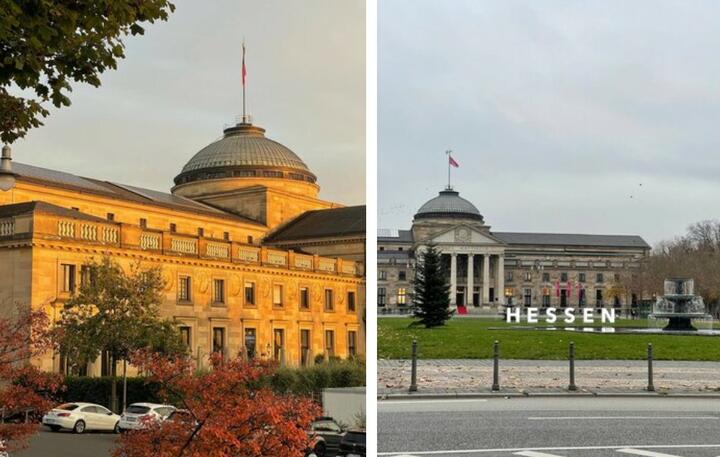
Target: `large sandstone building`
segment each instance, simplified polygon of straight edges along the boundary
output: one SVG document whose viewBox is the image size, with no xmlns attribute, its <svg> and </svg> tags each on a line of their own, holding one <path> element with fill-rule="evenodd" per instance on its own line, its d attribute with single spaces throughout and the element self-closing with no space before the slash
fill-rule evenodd
<svg viewBox="0 0 720 457">
<path fill-rule="evenodd" d="M 611 307 L 626 315 L 636 309 L 641 298 L 639 293 L 628 286 L 641 260 L 649 254 L 649 245 L 640 236 L 504 232 L 492 231 L 477 208 L 451 188 L 447 188 L 422 205 L 415 215 L 411 230 L 380 230 L 378 234 L 378 299 L 379 313 L 408 312 L 411 306 L 411 290 L 417 252 L 429 244 L 434 244 L 441 253 L 448 276 L 451 303 L 461 313 L 495 311 L 505 306 L 546 307 Z"/>
<path fill-rule="evenodd" d="M 0 306 L 7 307 L 19 304 L 43 309 L 56 319 L 68 298 L 78 290 L 84 262 L 109 256 L 127 268 L 138 261 L 147 266 L 161 265 L 166 286 L 162 314 L 176 322 L 193 355 L 202 363 L 214 351 L 276 359 L 291 365 L 309 364 L 317 356 L 351 357 L 364 353 L 364 284 L 365 206 L 348 207 L 319 199 L 317 178 L 293 151 L 265 137 L 264 130 L 245 121 L 224 130 L 223 137 L 195 154 L 178 175 L 170 194 L 18 163 L 13 164 L 18 179 L 13 189 L 0 193 Z M 61 354 L 52 354 L 36 362 L 46 370 L 63 371 L 67 368 Z M 105 358 L 87 367 L 88 374 L 106 374 L 109 370 Z"/>
</svg>

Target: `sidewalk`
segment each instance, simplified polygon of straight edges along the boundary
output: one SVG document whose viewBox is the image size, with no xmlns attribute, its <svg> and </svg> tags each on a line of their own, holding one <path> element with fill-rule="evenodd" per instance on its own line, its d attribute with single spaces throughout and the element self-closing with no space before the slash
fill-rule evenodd
<svg viewBox="0 0 720 457">
<path fill-rule="evenodd" d="M 492 360 L 459 359 L 455 360 L 441 359 L 437 360 L 418 360 L 418 391 L 415 395 L 451 395 L 490 394 L 492 382 Z M 647 360 L 577 360 L 575 364 L 575 375 L 578 392 L 590 395 L 607 394 L 643 394 L 647 385 Z M 541 395 L 565 393 L 568 385 L 568 361 L 556 360 L 500 360 L 500 379 L 501 393 L 519 395 Z M 660 394 L 683 394 L 720 395 L 720 362 L 653 361 L 655 391 Z M 410 383 L 411 365 L 409 360 L 378 360 L 378 396 L 389 396 L 407 394 Z"/>
</svg>

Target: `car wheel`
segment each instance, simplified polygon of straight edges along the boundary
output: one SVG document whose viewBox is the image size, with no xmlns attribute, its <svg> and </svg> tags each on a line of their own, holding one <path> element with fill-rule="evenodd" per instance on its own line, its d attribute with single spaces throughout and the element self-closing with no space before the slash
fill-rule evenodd
<svg viewBox="0 0 720 457">
<path fill-rule="evenodd" d="M 56 425 L 50 425 L 49 427 L 51 431 L 56 432 L 58 432 L 61 428 L 60 426 Z"/>
<path fill-rule="evenodd" d="M 113 428 L 113 433 L 117 434 L 121 433 L 121 430 L 119 424 L 119 420 L 115 425 L 114 430 Z"/>
<path fill-rule="evenodd" d="M 77 434 L 81 434 L 84 433 L 86 426 L 85 422 L 82 420 L 78 420 L 75 424 L 73 428 L 73 432 Z"/>
<path fill-rule="evenodd" d="M 315 446 L 314 450 L 315 454 L 319 457 L 325 457 L 326 453 L 326 447 L 324 443 L 320 442 Z"/>
</svg>

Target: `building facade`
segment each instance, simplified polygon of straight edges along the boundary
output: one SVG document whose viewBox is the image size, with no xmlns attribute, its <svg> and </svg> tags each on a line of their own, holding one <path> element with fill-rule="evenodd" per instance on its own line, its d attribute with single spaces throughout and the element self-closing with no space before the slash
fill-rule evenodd
<svg viewBox="0 0 720 457">
<path fill-rule="evenodd" d="M 0 309 L 9 310 L 17 304 L 43 310 L 57 320 L 66 301 L 78 290 L 84 262 L 108 256 L 126 268 L 139 262 L 143 266 L 161 266 L 165 285 L 161 316 L 174 320 L 194 357 L 203 365 L 213 351 L 277 360 L 290 365 L 310 364 L 317 356 L 345 358 L 364 354 L 364 297 L 363 259 L 365 206 L 349 207 L 319 199 L 316 177 L 293 151 L 265 137 L 264 130 L 246 122 L 224 130 L 224 137 L 194 155 L 179 174 L 170 194 L 17 163 L 13 167 L 18 176 L 15 188 L 0 195 Z M 34 362 L 46 370 L 63 371 L 64 363 L 61 354 L 50 354 Z M 321 218 L 322 224 L 299 231 L 293 228 L 307 218 Z M 89 365 L 87 374 L 106 374 L 108 368 L 100 360 Z M 363 230 L 349 223 L 354 217 Z"/>
<path fill-rule="evenodd" d="M 431 243 L 440 251 L 448 276 L 451 304 L 462 313 L 501 309 L 505 306 L 546 307 L 613 307 L 621 314 L 629 315 L 642 298 L 630 286 L 634 273 L 651 248 L 640 236 L 501 232 L 492 231 L 476 207 L 453 189 L 447 188 L 417 210 L 410 230 L 381 230 L 378 234 L 378 304 L 380 313 L 407 312 L 411 306 L 412 281 L 417 253 Z"/>
</svg>

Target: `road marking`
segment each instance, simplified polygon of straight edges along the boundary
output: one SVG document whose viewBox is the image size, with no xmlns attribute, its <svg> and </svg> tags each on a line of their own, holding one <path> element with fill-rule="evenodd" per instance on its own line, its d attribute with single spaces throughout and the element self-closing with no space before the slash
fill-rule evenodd
<svg viewBox="0 0 720 457">
<path fill-rule="evenodd" d="M 464 403 L 471 402 L 486 402 L 488 399 L 457 399 L 435 400 L 425 400 L 420 399 L 416 400 L 385 400 L 377 403 L 378 405 L 391 404 L 401 404 L 424 403 L 445 403 L 460 402 Z"/>
<path fill-rule="evenodd" d="M 459 450 L 414 451 L 377 452 L 377 456 L 390 456 L 399 457 L 405 455 L 409 455 L 415 457 L 426 455 L 451 455 L 474 454 L 505 452 L 542 451 L 569 451 L 592 450 L 611 450 L 641 448 L 648 449 L 701 449 L 720 448 L 720 444 L 656 445 L 631 444 L 632 445 L 565 447 L 536 447 L 514 448 L 475 449 Z"/>
<path fill-rule="evenodd" d="M 527 420 L 620 420 L 624 419 L 633 420 L 714 420 L 718 420 L 720 417 L 714 416 L 535 416 L 531 417 L 527 417 Z"/>
<path fill-rule="evenodd" d="M 678 457 L 678 456 L 670 454 L 654 452 L 655 451 L 650 451 L 639 449 L 618 449 L 616 452 L 629 454 L 648 457 Z"/>
<path fill-rule="evenodd" d="M 562 457 L 555 454 L 549 454 L 540 452 L 532 451 L 523 451 L 521 452 L 516 453 L 513 455 L 528 457 Z"/>
</svg>

